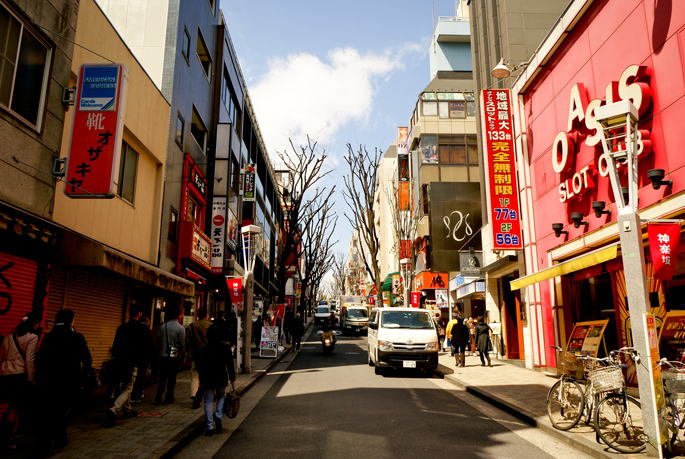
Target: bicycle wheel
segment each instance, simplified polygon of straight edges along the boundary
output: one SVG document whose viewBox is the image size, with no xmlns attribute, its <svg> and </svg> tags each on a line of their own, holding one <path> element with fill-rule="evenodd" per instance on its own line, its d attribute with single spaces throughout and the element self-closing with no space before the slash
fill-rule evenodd
<svg viewBox="0 0 685 459">
<path fill-rule="evenodd" d="M 640 403 L 632 397 L 622 394 L 611 394 L 597 404 L 594 415 L 594 426 L 597 433 L 608 446 L 622 453 L 635 453 L 643 450 L 646 446 L 647 439 L 644 433 L 644 427 L 643 416 Z"/>
<path fill-rule="evenodd" d="M 582 416 L 584 403 L 584 394 L 581 387 L 576 381 L 561 379 L 552 388 L 549 394 L 547 403 L 549 419 L 554 427 L 560 430 L 568 430 L 575 426 Z"/>
<path fill-rule="evenodd" d="M 671 442 L 672 452 L 680 454 L 685 453 L 685 428 L 682 429 L 677 425 L 682 423 L 685 415 L 685 398 L 673 398 L 669 397 L 666 404 L 667 414 L 670 418 L 669 422 L 672 433 Z M 678 396 L 683 394 L 674 394 Z"/>
</svg>

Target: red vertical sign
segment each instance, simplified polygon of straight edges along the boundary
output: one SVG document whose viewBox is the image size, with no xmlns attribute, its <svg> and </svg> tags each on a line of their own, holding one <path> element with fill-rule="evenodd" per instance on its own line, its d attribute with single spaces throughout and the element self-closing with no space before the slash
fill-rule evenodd
<svg viewBox="0 0 685 459">
<path fill-rule="evenodd" d="M 650 223 L 648 226 L 648 238 L 650 246 L 650 251 L 654 268 L 654 272 L 653 277 L 656 279 L 671 280 L 674 274 L 680 237 L 680 223 Z"/>
<path fill-rule="evenodd" d="M 230 278 L 225 281 L 227 281 L 227 285 L 231 299 L 232 303 L 236 306 L 237 312 L 242 312 L 243 300 L 242 278 Z"/>
<path fill-rule="evenodd" d="M 413 291 L 412 290 L 410 300 L 411 298 L 411 307 L 418 308 L 420 305 L 420 298 L 421 292 Z"/>
<path fill-rule="evenodd" d="M 79 71 L 67 160 L 64 193 L 71 198 L 108 198 L 116 195 L 119 177 L 119 166 L 122 142 L 124 109 L 128 72 L 122 64 L 111 65 L 82 65 Z"/>
<path fill-rule="evenodd" d="M 519 201 L 515 163 L 515 155 L 513 129 L 513 120 L 511 115 L 510 90 L 483 90 L 481 94 L 482 120 L 484 149 L 488 168 L 489 192 L 490 222 L 494 250 L 503 250 L 522 249 Z"/>
</svg>

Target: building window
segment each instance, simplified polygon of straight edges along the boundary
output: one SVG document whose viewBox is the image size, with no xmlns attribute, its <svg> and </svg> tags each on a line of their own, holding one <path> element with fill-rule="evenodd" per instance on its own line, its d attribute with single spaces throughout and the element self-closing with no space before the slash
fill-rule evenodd
<svg viewBox="0 0 685 459">
<path fill-rule="evenodd" d="M 199 30 L 198 31 L 197 44 L 196 49 L 196 53 L 200 62 L 207 79 L 211 79 L 212 65 L 212 61 L 207 47 L 201 34 Z"/>
<path fill-rule="evenodd" d="M 438 159 L 440 164 L 467 165 L 478 165 L 478 156 L 477 141 L 475 137 L 457 136 L 440 136 L 438 139 Z"/>
<path fill-rule="evenodd" d="M 175 242 L 177 237 L 178 217 L 178 211 L 171 205 L 170 211 L 168 231 L 168 239 Z"/>
<path fill-rule="evenodd" d="M 438 114 L 438 106 L 437 102 L 429 102 L 423 101 L 422 104 L 422 115 L 425 116 L 437 116 Z"/>
<path fill-rule="evenodd" d="M 422 163 L 438 163 L 437 146 L 437 136 L 433 135 L 425 135 L 420 138 L 419 148 L 418 146 Z"/>
<path fill-rule="evenodd" d="M 175 139 L 177 144 L 183 149 L 184 126 L 184 120 L 180 114 L 178 114 L 177 117 L 176 137 Z"/>
<path fill-rule="evenodd" d="M 188 199 L 187 212 L 186 217 L 186 221 L 194 222 L 198 227 L 202 227 L 201 223 L 202 219 L 202 206 L 195 200 L 189 196 Z"/>
<path fill-rule="evenodd" d="M 230 79 L 229 74 L 225 66 L 223 72 L 222 100 L 223 103 L 228 113 L 230 123 L 235 123 L 235 104 L 232 97 L 232 92 L 230 88 Z"/>
<path fill-rule="evenodd" d="M 51 50 L 2 5 L 0 5 L 0 104 L 40 131 L 41 116 L 44 105 L 51 57 Z"/>
<path fill-rule="evenodd" d="M 192 117 L 191 130 L 191 134 L 197 143 L 200 149 L 203 153 L 205 152 L 207 135 L 207 130 L 199 115 L 193 106 Z"/>
<path fill-rule="evenodd" d="M 117 194 L 126 201 L 133 203 L 134 197 L 136 175 L 138 158 L 138 153 L 125 142 L 123 142 L 120 162 L 119 183 Z"/>
<path fill-rule="evenodd" d="M 189 65 L 190 43 L 190 35 L 187 29 L 184 26 L 183 44 L 182 49 L 182 53 L 188 64 Z"/>
</svg>

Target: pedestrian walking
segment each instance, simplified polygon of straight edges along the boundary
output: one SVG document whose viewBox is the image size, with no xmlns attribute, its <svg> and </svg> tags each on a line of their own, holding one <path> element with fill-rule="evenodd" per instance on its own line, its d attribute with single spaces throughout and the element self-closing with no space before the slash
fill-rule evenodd
<svg viewBox="0 0 685 459">
<path fill-rule="evenodd" d="M 230 327 L 228 321 L 224 317 L 225 313 L 221 310 L 217 312 L 217 317 L 211 323 L 216 326 L 219 332 L 220 337 L 221 341 L 225 342 L 230 343 Z"/>
<path fill-rule="evenodd" d="M 301 317 L 300 313 L 297 313 L 295 317 L 291 322 L 290 327 L 293 339 L 293 345 L 298 352 L 301 346 L 301 339 L 303 334 L 305 330 L 303 321 Z"/>
<path fill-rule="evenodd" d="M 455 355 L 455 346 L 451 338 L 451 332 L 453 327 L 459 320 L 460 315 L 456 315 L 449 321 L 446 327 L 446 330 L 445 335 L 450 338 L 450 352 L 452 357 L 456 356 Z"/>
<path fill-rule="evenodd" d="M 173 403 L 175 399 L 174 394 L 177 374 L 185 354 L 185 328 L 181 325 L 183 318 L 183 311 L 177 306 L 169 306 L 165 314 L 166 322 L 161 328 L 157 340 L 157 344 L 159 351 L 159 359 L 160 375 L 155 399 L 155 403 L 160 404 L 166 388 L 166 395 L 165 399 L 166 403 Z"/>
<path fill-rule="evenodd" d="M 112 356 L 116 370 L 117 381 L 123 383 L 121 392 L 110 409 L 106 411 L 106 427 L 110 428 L 114 427 L 116 414 L 122 410 L 124 420 L 135 417 L 139 414 L 131 408 L 131 396 L 137 375 L 146 365 L 152 350 L 148 332 L 139 319 L 142 317 L 143 307 L 137 303 L 133 303 L 129 309 L 129 321 L 121 325 L 117 329 L 112 349 Z"/>
<path fill-rule="evenodd" d="M 476 323 L 472 317 L 469 317 L 468 321 L 468 325 L 470 332 L 470 338 L 469 355 L 475 355 L 476 350 L 476 346 L 475 325 Z"/>
<path fill-rule="evenodd" d="M 253 324 L 253 339 L 257 349 L 261 348 L 260 347 L 262 327 L 263 327 L 264 323 L 261 316 L 259 316 L 255 322 Z"/>
<path fill-rule="evenodd" d="M 450 345 L 454 351 L 455 363 L 457 367 L 465 367 L 465 354 L 470 342 L 470 331 L 464 320 L 459 316 L 458 316 L 450 331 Z"/>
<path fill-rule="evenodd" d="M 445 351 L 445 347 L 444 343 L 446 335 L 446 329 L 444 321 L 437 316 L 436 317 L 436 324 L 438 336 L 438 340 L 439 348 L 441 351 Z"/>
<path fill-rule="evenodd" d="M 74 312 L 68 308 L 57 311 L 54 319 L 55 325 L 42 341 L 36 357 L 36 380 L 38 384 L 38 398 L 41 408 L 38 429 L 38 436 L 33 455 L 37 458 L 51 457 L 50 444 L 54 439 L 56 449 L 64 448 L 68 443 L 67 428 L 67 412 L 69 404 L 77 397 L 79 389 L 85 377 L 91 371 L 92 359 L 84 336 L 74 330 Z"/>
<path fill-rule="evenodd" d="M 222 431 L 222 421 L 225 398 L 225 392 L 229 382 L 233 385 L 236 377 L 230 344 L 221 341 L 218 328 L 213 325 L 207 331 L 208 342 L 200 348 L 197 361 L 201 384 L 204 395 L 204 406 L 207 428 L 206 435 L 209 436 Z M 216 400 L 216 409 L 213 405 Z"/>
<path fill-rule="evenodd" d="M 148 368 L 152 377 L 158 371 L 156 367 L 157 357 L 158 353 L 155 334 L 150 327 L 150 319 L 146 316 L 142 316 L 140 321 L 147 333 L 146 343 L 147 355 L 145 359 L 141 361 L 142 368 L 139 368 L 133 388 L 131 396 L 131 403 L 140 403 L 144 395 L 144 389 L 146 386 L 148 378 Z"/>
<path fill-rule="evenodd" d="M 202 346 L 207 343 L 207 331 L 212 324 L 206 319 L 207 311 L 204 307 L 197 310 L 197 316 L 198 320 L 188 326 L 186 332 L 186 346 L 191 360 L 190 369 L 191 380 L 190 389 L 190 396 L 192 400 L 192 409 L 196 409 L 200 407 L 200 403 L 202 396 L 199 374 L 197 370 L 197 358 L 199 355 L 199 351 Z"/>
<path fill-rule="evenodd" d="M 492 331 L 488 324 L 485 323 L 483 316 L 479 316 L 477 320 L 478 322 L 475 326 L 477 349 L 478 350 L 482 366 L 485 366 L 485 362 L 484 357 L 487 358 L 488 366 L 492 366 L 489 354 L 492 350 L 492 346 L 490 338 Z"/>
<path fill-rule="evenodd" d="M 23 317 L 15 329 L 13 333 L 3 339 L 0 351 L 0 402 L 8 405 L 0 421 L 0 451 L 6 451 L 15 447 L 10 441 L 17 419 L 18 411 L 21 405 L 27 403 L 33 395 L 32 390 L 35 386 L 35 359 L 38 340 L 38 331 L 40 327 L 40 316 L 31 312 Z"/>
<path fill-rule="evenodd" d="M 287 308 L 283 322 L 283 329 L 285 337 L 286 344 L 291 344 L 291 334 L 292 336 L 291 327 L 293 318 L 292 317 L 292 309 Z"/>
</svg>

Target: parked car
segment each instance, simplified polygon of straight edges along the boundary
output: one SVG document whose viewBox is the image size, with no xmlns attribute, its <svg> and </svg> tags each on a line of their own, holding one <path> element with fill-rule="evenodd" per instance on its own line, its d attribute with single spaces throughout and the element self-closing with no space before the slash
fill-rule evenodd
<svg viewBox="0 0 685 459">
<path fill-rule="evenodd" d="M 341 310 L 340 317 L 341 331 L 344 333 L 350 332 L 355 333 L 367 332 L 368 328 L 368 320 L 369 316 L 367 307 L 359 303 L 345 303 Z"/>
<path fill-rule="evenodd" d="M 375 367 L 375 373 L 380 374 L 384 368 L 409 368 L 424 369 L 430 373 L 437 369 L 439 344 L 438 337 L 434 323 L 429 312 L 424 309 L 397 307 L 391 308 L 375 308 L 370 311 L 368 330 L 368 364 Z"/>
</svg>

